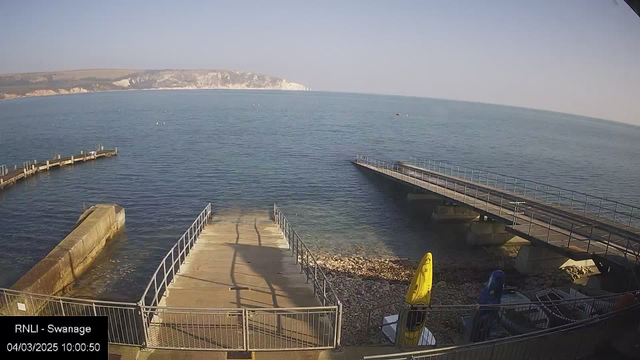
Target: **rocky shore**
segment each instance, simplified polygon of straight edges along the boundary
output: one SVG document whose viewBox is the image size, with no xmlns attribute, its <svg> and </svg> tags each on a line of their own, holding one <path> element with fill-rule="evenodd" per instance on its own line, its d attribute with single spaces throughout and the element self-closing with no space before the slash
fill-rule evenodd
<svg viewBox="0 0 640 360">
<path fill-rule="evenodd" d="M 380 325 L 384 316 L 397 313 L 396 308 L 403 299 L 419 261 L 399 258 L 383 258 L 343 257 L 320 253 L 316 257 L 343 303 L 343 323 L 342 336 L 344 345 L 370 345 L 384 342 L 380 332 L 369 328 L 372 325 Z M 562 270 L 555 269 L 530 277 L 518 273 L 513 266 L 517 247 L 479 249 L 474 259 L 454 260 L 440 260 L 434 258 L 434 266 L 432 297 L 432 305 L 444 305 L 475 304 L 480 293 L 492 271 L 500 269 L 505 272 L 507 279 L 506 286 L 513 287 L 531 298 L 538 290 L 554 287 L 567 287 L 577 278 L 588 275 L 589 270 L 585 268 L 571 267 Z M 461 317 L 466 315 L 457 311 L 437 319 L 431 318 L 428 326 L 437 338 L 440 345 L 458 342 L 463 332 Z"/>
</svg>

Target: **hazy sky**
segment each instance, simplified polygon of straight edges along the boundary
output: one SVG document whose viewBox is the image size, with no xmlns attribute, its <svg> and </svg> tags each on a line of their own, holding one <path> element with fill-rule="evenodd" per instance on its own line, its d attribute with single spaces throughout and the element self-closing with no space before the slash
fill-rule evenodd
<svg viewBox="0 0 640 360">
<path fill-rule="evenodd" d="M 246 70 L 280 76 L 318 90 L 394 94 L 476 101 L 553 110 L 640 124 L 640 18 L 621 0 L 395 1 L 255 1 L 28 1 L 0 0 L 0 73 L 86 68 L 196 68 Z"/>
</svg>

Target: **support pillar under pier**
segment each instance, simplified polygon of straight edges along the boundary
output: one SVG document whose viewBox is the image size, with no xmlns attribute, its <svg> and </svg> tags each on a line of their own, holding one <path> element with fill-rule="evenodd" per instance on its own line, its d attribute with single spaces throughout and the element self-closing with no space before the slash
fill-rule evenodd
<svg viewBox="0 0 640 360">
<path fill-rule="evenodd" d="M 586 260 L 576 261 L 542 247 L 538 247 L 531 245 L 520 246 L 515 262 L 515 266 L 518 271 L 523 274 L 534 274 L 548 268 L 562 268 L 573 265 L 578 266 L 595 267 L 593 260 Z"/>
<path fill-rule="evenodd" d="M 468 222 L 476 219 L 480 216 L 478 213 L 468 208 L 463 206 L 449 205 L 440 205 L 435 207 L 431 215 L 432 219 L 437 222 Z"/>
<path fill-rule="evenodd" d="M 502 245 L 513 238 L 513 234 L 506 232 L 504 223 L 490 221 L 479 221 L 471 223 L 467 235 L 467 242 L 472 245 Z"/>
</svg>

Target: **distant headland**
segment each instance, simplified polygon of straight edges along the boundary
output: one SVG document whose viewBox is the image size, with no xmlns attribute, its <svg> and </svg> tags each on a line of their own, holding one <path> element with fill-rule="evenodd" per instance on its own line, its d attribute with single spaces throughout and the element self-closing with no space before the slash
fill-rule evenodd
<svg viewBox="0 0 640 360">
<path fill-rule="evenodd" d="M 0 100 L 25 97 L 122 90 L 175 89 L 253 89 L 276 90 L 296 90 L 301 91 L 310 90 L 306 86 L 274 76 L 243 71 L 211 70 L 170 70 L 108 69 L 89 69 L 85 70 L 74 70 L 30 73 L 8 74 L 0 74 Z"/>
</svg>

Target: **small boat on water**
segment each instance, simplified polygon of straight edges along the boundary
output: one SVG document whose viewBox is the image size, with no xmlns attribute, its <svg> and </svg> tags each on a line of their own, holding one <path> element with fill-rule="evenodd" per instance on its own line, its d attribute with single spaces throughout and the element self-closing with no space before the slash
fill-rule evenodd
<svg viewBox="0 0 640 360">
<path fill-rule="evenodd" d="M 515 304 L 512 306 L 502 307 L 499 312 L 498 317 L 501 326 L 514 335 L 528 333 L 545 329 L 549 327 L 549 318 L 542 308 L 536 304 L 531 304 L 531 300 L 526 296 L 519 292 L 515 291 L 508 292 L 504 291 L 502 295 L 500 305 L 506 305 Z M 519 306 L 516 304 L 524 304 Z"/>
<path fill-rule="evenodd" d="M 574 289 L 569 289 L 569 293 L 558 289 L 547 289 L 539 292 L 535 295 L 538 300 L 542 302 L 541 307 L 550 318 L 551 326 L 558 326 L 581 320 L 590 318 L 598 314 L 598 310 L 594 309 L 595 301 L 591 298 L 581 293 Z"/>
</svg>

